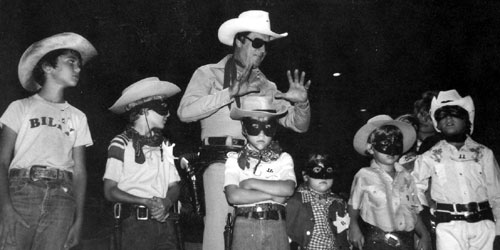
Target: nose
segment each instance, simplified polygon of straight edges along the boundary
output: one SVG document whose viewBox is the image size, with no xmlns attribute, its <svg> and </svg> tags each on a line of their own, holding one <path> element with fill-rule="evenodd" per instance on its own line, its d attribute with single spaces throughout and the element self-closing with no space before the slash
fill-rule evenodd
<svg viewBox="0 0 500 250">
<path fill-rule="evenodd" d="M 79 73 L 81 70 L 81 69 L 80 65 L 76 64 L 75 64 L 73 68 L 75 72 Z"/>
</svg>

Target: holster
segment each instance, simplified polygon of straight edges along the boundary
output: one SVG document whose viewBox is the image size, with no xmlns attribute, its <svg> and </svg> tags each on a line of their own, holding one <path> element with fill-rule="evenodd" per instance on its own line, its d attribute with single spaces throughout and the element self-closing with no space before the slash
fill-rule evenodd
<svg viewBox="0 0 500 250">
<path fill-rule="evenodd" d="M 234 221 L 233 217 L 231 213 L 228 213 L 227 216 L 225 228 L 224 233 L 224 238 L 225 250 L 231 250 L 232 246 L 233 233 L 234 225 Z"/>
</svg>

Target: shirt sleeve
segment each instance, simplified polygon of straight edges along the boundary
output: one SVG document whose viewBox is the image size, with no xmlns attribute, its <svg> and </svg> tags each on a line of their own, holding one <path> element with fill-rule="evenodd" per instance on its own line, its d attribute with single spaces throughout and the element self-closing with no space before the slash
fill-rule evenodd
<svg viewBox="0 0 500 250">
<path fill-rule="evenodd" d="M 77 126 L 76 127 L 76 139 L 74 147 L 83 146 L 89 147 L 89 146 L 93 145 L 93 141 L 92 140 L 90 131 L 87 120 L 87 117 L 83 114 L 82 116 L 78 118 L 80 120 Z"/>
<path fill-rule="evenodd" d="M 24 109 L 20 100 L 11 103 L 0 118 L 0 122 L 2 126 L 4 125 L 8 127 L 17 133 L 21 127 L 22 119 L 24 113 Z"/>
<path fill-rule="evenodd" d="M 193 75 L 181 100 L 177 112 L 179 119 L 184 122 L 194 122 L 209 116 L 218 111 L 222 107 L 227 105 L 234 100 L 230 97 L 228 88 L 222 90 L 222 84 L 218 82 L 215 76 L 211 71 L 212 69 L 207 65 L 197 69 Z"/>
<path fill-rule="evenodd" d="M 238 157 L 236 152 L 230 152 L 226 161 L 225 168 L 225 172 L 224 187 L 231 185 L 234 185 L 239 186 L 240 178 L 240 174 L 241 170 L 239 166 L 237 161 L 237 157 Z"/>
<path fill-rule="evenodd" d="M 364 192 L 364 185 L 362 175 L 363 169 L 361 169 L 354 177 L 352 184 L 351 189 L 350 197 L 348 203 L 352 208 L 357 210 L 360 209 L 362 200 L 362 196 Z"/>
<path fill-rule="evenodd" d="M 118 182 L 120 181 L 124 164 L 124 154 L 125 142 L 121 139 L 119 137 L 115 137 L 111 142 L 108 148 L 108 156 L 106 164 L 106 169 L 104 174 L 103 179 L 109 179 Z"/>
<path fill-rule="evenodd" d="M 282 167 L 278 174 L 280 178 L 278 179 L 283 180 L 291 180 L 297 183 L 294 168 L 294 163 L 292 157 L 287 153 L 282 153 L 281 160 L 281 167 Z"/>
<path fill-rule="evenodd" d="M 419 200 L 422 205 L 429 206 L 425 193 L 427 191 L 430 177 L 432 176 L 433 169 L 431 164 L 429 164 L 426 154 L 422 154 L 424 155 L 419 155 L 415 161 L 414 168 L 411 174 L 414 179 L 416 188 L 416 192 Z"/>
</svg>

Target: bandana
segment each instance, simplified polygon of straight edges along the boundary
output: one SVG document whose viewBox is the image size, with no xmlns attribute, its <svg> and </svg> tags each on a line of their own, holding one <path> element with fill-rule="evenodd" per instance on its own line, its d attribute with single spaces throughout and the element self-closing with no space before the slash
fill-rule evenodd
<svg viewBox="0 0 500 250">
<path fill-rule="evenodd" d="M 125 132 L 127 136 L 132 139 L 133 146 L 135 153 L 135 162 L 142 165 L 145 161 L 145 156 L 142 149 L 145 145 L 153 147 L 157 147 L 161 146 L 162 141 L 163 142 L 164 138 L 161 132 L 161 129 L 155 128 L 152 129 L 152 136 L 147 137 L 139 134 L 133 127 L 129 126 Z"/>
<path fill-rule="evenodd" d="M 274 161 L 278 159 L 282 153 L 282 149 L 277 141 L 272 141 L 269 146 L 264 149 L 259 151 L 254 149 L 248 144 L 240 151 L 238 159 L 238 163 L 239 167 L 243 170 L 250 168 L 250 162 L 251 158 L 259 160 L 258 161 L 255 167 L 254 172 L 255 173 L 257 168 L 262 161 L 265 162 Z"/>
</svg>

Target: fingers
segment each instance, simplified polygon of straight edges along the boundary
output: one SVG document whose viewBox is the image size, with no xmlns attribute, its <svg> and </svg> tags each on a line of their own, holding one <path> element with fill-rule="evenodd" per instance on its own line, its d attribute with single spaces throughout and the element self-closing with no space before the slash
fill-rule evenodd
<svg viewBox="0 0 500 250">
<path fill-rule="evenodd" d="M 309 89 L 311 84 L 311 80 L 308 80 L 304 86 L 304 87 L 307 91 Z"/>
</svg>

